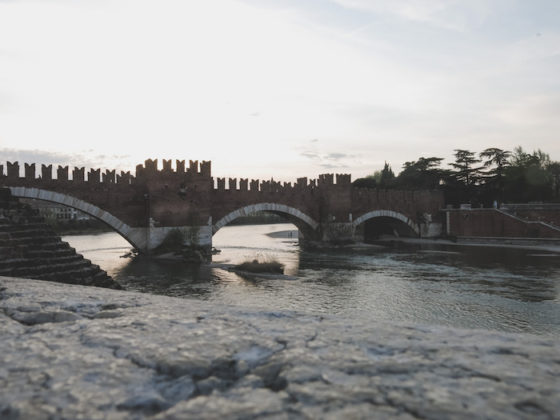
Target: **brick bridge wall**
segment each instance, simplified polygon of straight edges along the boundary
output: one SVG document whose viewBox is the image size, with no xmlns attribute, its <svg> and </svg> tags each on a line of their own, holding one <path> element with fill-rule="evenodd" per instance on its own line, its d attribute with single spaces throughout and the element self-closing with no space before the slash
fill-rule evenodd
<svg viewBox="0 0 560 420">
<path fill-rule="evenodd" d="M 211 162 L 189 161 L 188 168 L 184 161 L 177 160 L 173 169 L 171 160 L 164 160 L 162 168 L 158 168 L 158 160 L 147 160 L 144 165 L 136 166 L 136 175 L 125 172 L 90 170 L 86 173 L 85 168 L 58 167 L 54 177 L 52 165 L 42 165 L 39 175 L 34 164 L 25 164 L 23 174 L 18 163 L 8 162 L 6 170 L 0 164 L 0 186 L 36 188 L 69 196 L 93 205 L 118 219 L 111 225 L 115 226 L 122 222 L 131 228 L 201 226 L 209 226 L 212 222 L 215 230 L 237 215 L 245 208 L 251 210 L 264 208 L 286 214 L 299 228 L 320 231 L 315 224 L 323 226 L 327 223 L 349 223 L 375 210 L 391 211 L 409 224 L 420 224 L 426 212 L 435 217 L 443 206 L 442 193 L 427 191 L 368 190 L 352 188 L 350 174 L 325 174 L 316 179 L 299 178 L 295 184 L 232 178 L 228 179 L 220 178 L 214 179 L 211 175 Z M 73 200 L 64 203 L 73 206 Z"/>
<path fill-rule="evenodd" d="M 496 209 L 467 209 L 463 210 L 446 210 L 446 228 L 449 235 L 464 237 L 492 237 L 525 238 L 560 238 L 560 228 L 538 221 L 530 221 L 522 219 L 500 210 Z"/>
</svg>

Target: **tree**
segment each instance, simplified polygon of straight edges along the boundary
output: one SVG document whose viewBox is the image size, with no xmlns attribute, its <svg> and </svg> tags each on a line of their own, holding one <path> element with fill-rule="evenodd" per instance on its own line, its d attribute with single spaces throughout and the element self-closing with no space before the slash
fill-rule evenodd
<svg viewBox="0 0 560 420">
<path fill-rule="evenodd" d="M 394 184 L 395 175 L 390 166 L 387 162 L 385 162 L 384 167 L 380 174 L 378 183 L 381 188 L 388 188 L 393 186 Z"/>
<path fill-rule="evenodd" d="M 526 152 L 520 146 L 515 148 L 510 159 L 510 165 L 506 168 L 504 182 L 504 194 L 507 199 L 514 202 L 542 201 L 549 200 L 553 194 L 553 184 L 554 182 L 552 173 L 547 169 L 552 163 L 548 154 L 543 152 L 539 149 L 531 154 Z"/>
<path fill-rule="evenodd" d="M 468 187 L 474 185 L 478 179 L 478 174 L 482 167 L 474 165 L 481 162 L 481 159 L 476 158 L 474 152 L 462 149 L 454 149 L 455 162 L 450 164 L 457 171 L 453 174 L 454 178 Z"/>
<path fill-rule="evenodd" d="M 353 184 L 355 187 L 364 188 L 392 188 L 395 183 L 395 176 L 389 164 L 386 161 L 383 168 L 384 169 L 375 171 L 372 175 L 369 175 L 363 178 L 359 178 L 354 181 Z"/>
<path fill-rule="evenodd" d="M 484 167 L 488 168 L 483 177 L 485 181 L 485 189 L 490 197 L 494 196 L 495 197 L 491 200 L 496 199 L 500 204 L 503 200 L 504 178 L 506 168 L 510 165 L 509 160 L 511 156 L 511 152 L 509 151 L 493 147 L 494 148 L 488 148 L 479 154 L 481 158 L 485 159 L 483 163 Z"/>
<path fill-rule="evenodd" d="M 421 157 L 416 161 L 405 162 L 403 169 L 397 178 L 397 184 L 399 188 L 418 189 L 434 189 L 439 187 L 445 177 L 447 172 L 443 170 L 439 167 L 443 158 L 433 157 L 423 158 L 425 157 Z"/>
<path fill-rule="evenodd" d="M 555 200 L 556 200 L 560 199 L 560 162 L 551 162 L 547 167 L 547 169 L 551 175 L 552 178 L 554 195 Z"/>
<path fill-rule="evenodd" d="M 531 154 L 525 152 L 521 146 L 515 148 L 510 160 L 510 164 L 513 166 L 522 167 L 538 166 L 536 167 L 544 168 L 551 163 L 549 155 L 539 149 L 535 151 Z"/>
<path fill-rule="evenodd" d="M 377 182 L 374 176 L 375 175 L 369 175 L 363 178 L 359 178 L 353 181 L 353 186 L 360 188 L 373 188 L 371 189 L 377 188 Z"/>
<path fill-rule="evenodd" d="M 480 157 L 485 159 L 484 164 L 485 167 L 495 166 L 494 173 L 503 173 L 504 168 L 510 164 L 508 160 L 511 156 L 511 152 L 497 148 L 488 148 L 480 153 Z"/>
</svg>

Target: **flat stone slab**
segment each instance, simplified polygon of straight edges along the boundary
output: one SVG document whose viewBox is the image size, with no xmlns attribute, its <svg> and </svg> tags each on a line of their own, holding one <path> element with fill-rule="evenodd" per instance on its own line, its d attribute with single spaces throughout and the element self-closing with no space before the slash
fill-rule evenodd
<svg viewBox="0 0 560 420">
<path fill-rule="evenodd" d="M 555 337 L 386 323 L 362 324 L 339 317 L 326 317 L 283 311 L 247 309 L 233 306 L 214 306 L 208 302 L 23 279 L 0 277 L 0 419 L 97 418 L 215 419 L 282 418 L 369 418 L 560 419 L 560 345 Z"/>
</svg>

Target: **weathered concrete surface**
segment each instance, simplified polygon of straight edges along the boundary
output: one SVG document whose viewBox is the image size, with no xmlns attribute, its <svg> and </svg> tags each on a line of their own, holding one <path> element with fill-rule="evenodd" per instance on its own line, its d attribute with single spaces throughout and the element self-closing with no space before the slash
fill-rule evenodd
<svg viewBox="0 0 560 420">
<path fill-rule="evenodd" d="M 345 319 L 233 307 L 216 307 L 204 302 L 96 288 L 0 277 L 0 419 L 53 418 L 233 418 L 477 418 L 500 419 L 523 418 L 560 418 L 560 346 L 555 338 L 480 331 L 381 323 L 373 325 L 357 324 Z"/>
</svg>

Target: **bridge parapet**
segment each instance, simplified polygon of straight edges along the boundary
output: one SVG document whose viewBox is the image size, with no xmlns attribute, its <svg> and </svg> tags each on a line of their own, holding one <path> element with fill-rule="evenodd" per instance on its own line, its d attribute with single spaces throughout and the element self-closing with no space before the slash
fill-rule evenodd
<svg viewBox="0 0 560 420">
<path fill-rule="evenodd" d="M 85 167 L 77 168 L 79 167 L 74 167 L 73 171 L 72 172 L 72 178 L 74 181 L 81 182 L 85 182 Z"/>
<path fill-rule="evenodd" d="M 124 172 L 125 171 L 121 171 L 120 176 L 118 173 L 116 176 L 116 183 L 119 184 L 131 184 L 134 178 L 131 174 L 130 171 Z"/>
<path fill-rule="evenodd" d="M 52 180 L 52 168 L 53 168 L 52 164 L 47 166 L 47 165 L 42 164 L 41 167 L 41 178 L 44 180 Z"/>
<path fill-rule="evenodd" d="M 19 164 L 17 161 L 12 163 L 8 161 L 7 164 L 7 177 L 10 178 L 19 178 Z"/>
<path fill-rule="evenodd" d="M 204 161 L 190 160 L 188 169 L 184 160 L 175 160 L 175 170 L 172 166 L 172 160 L 162 160 L 162 169 L 158 169 L 158 159 L 147 159 L 144 163 L 136 166 L 136 178 L 145 178 L 162 176 L 180 176 L 184 175 L 197 176 L 207 178 L 211 178 L 211 161 Z"/>
<path fill-rule="evenodd" d="M 25 163 L 24 165 L 25 169 L 25 178 L 28 179 L 35 179 L 35 172 L 36 168 L 34 162 L 33 164 L 29 164 Z"/>
<path fill-rule="evenodd" d="M 106 170 L 104 174 L 102 174 L 102 177 L 103 183 L 110 183 L 114 184 L 116 181 L 116 171 L 114 170 Z"/>
<path fill-rule="evenodd" d="M 69 167 L 67 166 L 63 167 L 59 165 L 57 169 L 57 179 L 63 181 L 68 181 L 69 177 Z"/>
<path fill-rule="evenodd" d="M 97 184 L 101 182 L 101 176 L 100 169 L 90 169 L 90 170 L 88 173 L 88 182 Z"/>
<path fill-rule="evenodd" d="M 322 174 L 316 179 L 309 179 L 305 177 L 298 178 L 296 183 L 275 181 L 274 179 L 268 180 L 258 180 L 252 179 L 250 182 L 248 179 L 228 178 L 215 178 L 214 191 L 247 191 L 269 193 L 280 193 L 299 192 L 313 190 L 322 187 L 338 186 L 339 187 L 351 187 L 351 174 Z"/>
<path fill-rule="evenodd" d="M 120 176 L 116 170 L 106 170 L 103 174 L 100 169 L 95 169 L 91 168 L 86 174 L 85 167 L 75 167 L 71 172 L 68 166 L 64 166 L 58 165 L 56 172 L 56 178 L 53 177 L 53 164 L 48 165 L 42 164 L 39 176 L 37 176 L 37 166 L 35 163 L 29 164 L 24 162 L 24 172 L 22 177 L 20 173 L 20 164 L 17 162 L 7 162 L 8 173 L 4 175 L 4 165 L 0 165 L 0 178 L 5 178 L 20 183 L 25 181 L 30 184 L 39 184 L 43 182 L 69 182 L 80 183 L 89 182 L 95 184 L 103 183 L 108 184 L 132 184 L 135 177 L 130 174 L 130 171 L 127 172 L 121 171 Z"/>
</svg>

